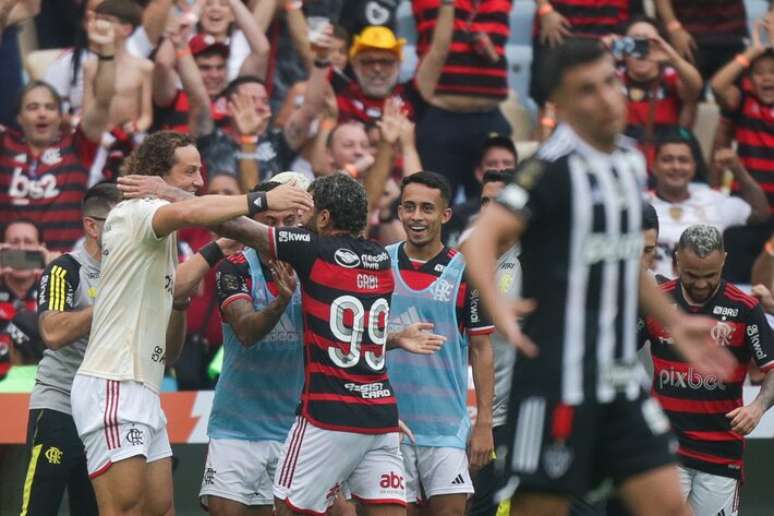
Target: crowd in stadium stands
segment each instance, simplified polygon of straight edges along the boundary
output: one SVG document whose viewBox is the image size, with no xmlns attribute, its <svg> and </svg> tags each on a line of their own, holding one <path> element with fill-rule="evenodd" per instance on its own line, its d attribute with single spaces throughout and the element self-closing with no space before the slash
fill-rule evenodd
<svg viewBox="0 0 774 516">
<path fill-rule="evenodd" d="M 754 293 L 771 308 L 774 194 L 774 48 L 774 18 L 767 2 L 681 0 L 317 0 L 0 0 L 0 324 L 0 391 L 30 391 L 44 346 L 36 320 L 36 294 L 41 269 L 59 254 L 83 244 L 82 201 L 88 187 L 119 177 L 124 159 L 151 132 L 170 129 L 194 136 L 207 171 L 202 193 L 239 194 L 287 169 L 311 178 L 343 173 L 362 181 L 369 197 L 369 236 L 385 244 L 404 239 L 396 214 L 400 179 L 422 170 L 433 170 L 448 178 L 456 205 L 443 237 L 452 246 L 480 208 L 481 184 L 486 171 L 512 169 L 561 123 L 561 116 L 544 96 L 537 75 L 544 52 L 572 35 L 601 39 L 618 60 L 620 85 L 629 102 L 627 135 L 637 141 L 646 157 L 650 172 L 649 197 L 658 214 L 661 227 L 654 269 L 663 276 L 674 277 L 673 254 L 680 233 L 692 223 L 712 224 L 724 231 L 729 256 L 725 274 L 730 281 L 755 285 Z M 165 389 L 207 389 L 215 385 L 222 332 L 213 271 L 204 278 L 188 310 L 188 340 L 180 360 L 168 370 Z M 177 244 L 182 261 L 213 239 L 208 229 L 182 230 Z M 519 61 L 516 41 L 531 42 L 531 64 Z M 532 16 L 532 24 L 517 23 Z"/>
<path fill-rule="evenodd" d="M 3 228 L 2 249 L 24 249 L 39 253 L 41 264 L 79 244 L 82 237 L 81 201 L 88 186 L 117 179 L 124 159 L 149 132 L 168 129 L 195 135 L 207 170 L 205 192 L 238 194 L 284 170 L 300 171 L 310 178 L 344 172 L 365 182 L 371 207 L 369 234 L 386 244 L 402 238 L 396 220 L 397 185 L 401 178 L 423 169 L 440 172 L 449 180 L 456 198 L 455 215 L 443 234 L 452 245 L 477 210 L 484 171 L 514 168 L 560 121 L 537 82 L 541 54 L 571 35 L 602 39 L 618 59 L 621 85 L 629 104 L 627 134 L 639 143 L 649 163 L 651 196 L 663 228 L 658 246 L 657 272 L 671 277 L 673 248 L 681 231 L 693 222 L 708 222 L 726 231 L 730 257 L 726 272 L 729 279 L 749 284 L 752 264 L 769 239 L 774 180 L 774 53 L 768 43 L 774 19 L 766 14 L 750 21 L 743 0 L 706 3 L 698 0 L 536 0 L 415 0 L 410 3 L 416 29 L 407 28 L 400 3 L 383 1 L 299 0 L 58 0 L 1 0 L 0 5 L 1 55 L 0 117 L 0 218 Z M 0 281 L 0 359 L 8 365 L 34 364 L 44 347 L 35 327 L 35 275 L 42 268 L 31 263 L 3 266 Z M 214 301 L 214 274 L 207 275 L 189 309 L 189 346 L 171 377 L 183 388 L 205 388 L 213 384 L 205 369 L 221 345 L 220 312 Z M 508 50 L 519 37 L 511 21 L 533 14 L 528 91 L 513 92 Z M 182 260 L 211 239 L 206 230 L 188 230 L 179 235 Z M 32 381 L 35 373 L 25 373 L 22 381 Z M 410 40 L 396 36 L 399 26 Z"/>
</svg>

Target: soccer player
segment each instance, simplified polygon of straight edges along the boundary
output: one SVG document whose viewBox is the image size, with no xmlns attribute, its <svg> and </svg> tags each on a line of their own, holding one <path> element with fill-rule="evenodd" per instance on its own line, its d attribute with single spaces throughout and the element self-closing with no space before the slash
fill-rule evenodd
<svg viewBox="0 0 774 516">
<path fill-rule="evenodd" d="M 398 213 L 407 237 L 406 241 L 388 246 L 395 288 L 391 304 L 390 329 L 400 329 L 414 322 L 432 322 L 436 332 L 448 339 L 439 353 L 426 356 L 413 354 L 399 350 L 390 355 L 388 369 L 398 403 L 399 415 L 415 435 L 414 443 L 406 439 L 400 444 L 406 473 L 406 496 L 411 508 L 410 513 L 417 513 L 419 504 L 427 503 L 431 513 L 463 516 L 465 512 L 467 496 L 474 491 L 468 468 L 478 470 L 490 461 L 493 448 L 492 425 L 493 375 L 493 357 L 489 336 L 495 329 L 483 316 L 477 291 L 470 288 L 465 278 L 465 264 L 463 255 L 441 243 L 441 228 L 451 217 L 449 184 L 444 177 L 432 172 L 419 172 L 403 179 Z M 476 392 L 477 418 L 473 428 L 467 410 L 468 370 L 469 354 Z M 465 452 L 469 442 L 470 456 Z"/>
<path fill-rule="evenodd" d="M 175 230 L 192 225 L 217 225 L 234 218 L 269 209 L 305 209 L 311 207 L 310 195 L 292 186 L 286 185 L 271 192 L 257 192 L 242 196 L 206 196 L 173 203 L 148 197 L 123 201 L 110 212 L 103 231 L 103 258 L 99 292 L 95 301 L 92 328 L 84 359 L 73 381 L 72 410 L 76 427 L 86 449 L 88 470 L 96 495 L 101 515 L 165 514 L 172 506 L 171 452 L 158 392 L 167 358 L 171 362 L 179 355 L 184 334 L 186 300 L 182 297 L 223 254 L 210 246 L 200 259 L 186 261 L 176 275 L 177 257 Z M 160 132 L 148 136 L 126 163 L 129 174 L 160 176 L 166 183 L 192 193 L 202 186 L 201 159 L 190 137 L 170 132 Z"/>
<path fill-rule="evenodd" d="M 245 217 L 217 228 L 220 233 L 236 239 L 257 250 L 266 261 L 278 259 L 287 262 L 295 269 L 301 285 L 304 322 L 304 361 L 305 381 L 298 414 L 283 447 L 273 485 L 276 514 L 324 513 L 336 497 L 345 481 L 351 494 L 365 505 L 366 514 L 381 515 L 405 514 L 404 473 L 399 448 L 397 407 L 385 368 L 385 349 L 397 347 L 425 354 L 436 352 L 444 342 L 444 337 L 429 332 L 433 325 L 429 323 L 416 323 L 397 333 L 387 334 L 388 309 L 393 287 L 389 256 L 382 246 L 362 238 L 367 216 L 367 202 L 364 187 L 342 173 L 316 179 L 311 188 L 315 208 L 304 229 L 275 229 Z M 134 195 L 142 196 L 147 185 L 132 177 Z"/>
<path fill-rule="evenodd" d="M 38 367 L 36 383 L 31 394 L 28 427 L 28 445 L 30 452 L 21 511 L 22 515 L 57 515 L 66 487 L 69 495 L 71 513 L 87 516 L 98 514 L 96 499 L 87 474 L 85 450 L 79 438 L 71 415 L 70 394 L 73 379 L 85 352 L 92 318 L 92 310 L 102 259 L 101 238 L 104 222 L 110 209 L 121 200 L 121 194 L 113 184 L 99 184 L 86 191 L 83 203 L 83 229 L 85 237 L 82 245 L 52 261 L 41 276 L 38 294 L 39 327 L 46 349 Z"/>
<path fill-rule="evenodd" d="M 366 514 L 377 515 L 405 514 L 404 469 L 399 447 L 397 406 L 385 367 L 386 349 L 398 346 L 414 351 L 435 352 L 443 341 L 443 337 L 418 330 L 431 328 L 432 324 L 413 324 L 401 332 L 388 334 L 387 325 L 394 284 L 390 268 L 390 257 L 381 245 L 361 238 L 367 222 L 367 200 L 364 188 L 348 175 L 337 174 L 317 179 L 312 186 L 315 209 L 306 229 L 278 229 L 261 227 L 257 242 L 259 249 L 292 265 L 301 280 L 304 320 L 306 380 L 302 394 L 299 415 L 288 436 L 274 481 L 277 514 L 325 513 L 345 481 L 353 497 L 364 505 Z"/>
<path fill-rule="evenodd" d="M 640 268 L 642 203 L 641 186 L 645 173 L 643 157 L 620 137 L 625 124 L 625 104 L 612 57 L 595 41 L 573 40 L 552 51 L 545 62 L 544 87 L 563 122 L 534 158 L 520 165 L 515 179 L 480 217 L 464 248 L 470 280 L 480 289 L 481 297 L 498 328 L 522 354 L 515 362 L 507 426 L 512 440 L 507 454 L 499 455 L 497 467 L 505 482 L 497 496 L 512 499 L 511 515 L 566 515 L 569 497 L 585 495 L 600 479 L 611 478 L 634 514 L 684 515 L 690 512 L 680 491 L 678 472 L 669 449 L 669 422 L 655 401 L 643 391 L 638 378 L 636 331 L 638 305 L 671 331 L 676 347 L 707 374 L 725 375 L 733 362 L 727 352 L 708 343 L 709 322 L 673 309 L 650 276 Z M 516 238 L 522 243 L 523 297 L 533 298 L 538 310 L 525 321 L 523 334 L 514 314 L 528 307 L 503 300 L 495 285 L 496 246 Z"/>
<path fill-rule="evenodd" d="M 683 231 L 677 246 L 677 278 L 660 286 L 681 309 L 711 317 L 717 321 L 711 332 L 718 345 L 730 350 L 737 362 L 732 377 L 726 380 L 697 371 L 671 348 L 671 333 L 651 317 L 646 317 L 640 331 L 640 342 L 650 341 L 654 367 L 653 386 L 656 397 L 667 414 L 680 443 L 677 453 L 681 463 L 680 474 L 683 491 L 696 515 L 714 514 L 737 515 L 739 510 L 739 489 L 742 476 L 744 437 L 756 427 L 765 411 L 774 403 L 774 348 L 772 344 L 772 333 L 759 300 L 744 293 L 735 286 L 721 278 L 726 255 L 721 232 L 715 226 L 695 225 Z M 744 407 L 742 398 L 743 386 L 750 360 L 754 360 L 765 376 L 759 393 L 755 400 Z"/>
<path fill-rule="evenodd" d="M 221 262 L 216 275 L 216 287 L 221 309 L 225 350 L 223 369 L 217 384 L 208 429 L 210 440 L 200 496 L 202 503 L 213 516 L 232 516 L 252 514 L 271 516 L 273 508 L 272 484 L 282 446 L 293 422 L 304 380 L 303 369 L 303 325 L 300 294 L 294 273 L 285 263 L 263 261 L 254 249 L 249 248 Z M 294 227 L 300 225 L 298 214 L 293 211 L 279 212 L 271 210 L 257 214 L 255 219 L 269 226 Z M 302 189 L 309 183 L 301 174 L 283 173 L 256 187 L 255 191 L 268 192 L 293 178 Z"/>
<path fill-rule="evenodd" d="M 507 443 L 506 421 L 508 401 L 510 393 L 513 365 L 516 355 L 516 351 L 507 339 L 496 331 L 490 335 L 494 360 L 494 398 L 492 404 L 492 428 L 494 449 L 503 451 Z M 497 249 L 496 282 L 498 290 L 509 300 L 518 300 L 521 291 L 522 271 L 518 258 L 520 250 L 518 245 L 506 241 Z M 473 481 L 475 490 L 471 503 L 469 514 L 473 516 L 495 516 L 499 505 L 493 501 L 496 488 L 496 479 L 494 462 L 490 462 L 474 475 Z M 480 204 L 483 210 L 496 199 L 505 187 L 513 178 L 513 170 L 487 170 L 483 176 Z M 462 236 L 463 242 L 470 232 L 466 232 Z"/>
</svg>

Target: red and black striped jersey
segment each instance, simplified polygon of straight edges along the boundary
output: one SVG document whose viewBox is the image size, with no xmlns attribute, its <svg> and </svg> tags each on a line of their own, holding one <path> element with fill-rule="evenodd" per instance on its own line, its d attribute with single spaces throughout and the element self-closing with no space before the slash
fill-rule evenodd
<svg viewBox="0 0 774 516">
<path fill-rule="evenodd" d="M 626 134 L 641 143 L 645 140 L 646 127 L 650 119 L 655 130 L 662 127 L 672 127 L 678 124 L 682 102 L 678 93 L 679 78 L 676 71 L 670 67 L 666 67 L 663 71 L 660 79 L 657 84 L 641 83 L 632 79 L 623 69 L 618 72 L 626 93 L 628 113 Z"/>
<path fill-rule="evenodd" d="M 732 41 L 738 41 L 747 36 L 747 22 L 745 5 L 743 0 L 672 0 L 673 11 L 676 17 L 687 31 L 691 33 L 699 44 L 713 43 L 717 44 Z"/>
<path fill-rule="evenodd" d="M 387 98 L 373 98 L 366 96 L 358 82 L 341 73 L 331 71 L 329 78 L 336 97 L 339 114 L 338 120 L 342 122 L 352 120 L 360 121 L 368 126 L 381 119 L 383 108 Z M 404 83 L 400 83 L 395 86 L 389 97 L 399 97 L 403 102 L 403 108 L 411 121 L 416 121 L 423 102 L 421 97 L 412 80 Z"/>
<path fill-rule="evenodd" d="M 455 16 L 452 40 L 442 72 L 435 90 L 437 94 L 469 95 L 504 99 L 508 94 L 507 71 L 507 61 L 505 55 L 505 47 L 510 34 L 509 20 L 512 0 L 455 0 Z M 417 53 L 421 61 L 430 48 L 440 6 L 440 0 L 413 0 L 412 7 L 418 33 Z M 478 33 L 488 36 L 499 58 L 496 62 L 490 61 L 477 52 L 475 38 Z"/>
<path fill-rule="evenodd" d="M 621 27 L 631 19 L 631 6 L 632 0 L 551 0 L 551 4 L 556 11 L 567 19 L 571 25 L 573 34 L 578 36 L 593 37 L 601 37 L 613 33 L 619 32 Z M 535 37 L 539 34 L 540 28 L 539 14 L 536 11 L 533 32 Z"/>
<path fill-rule="evenodd" d="M 82 200 L 88 187 L 89 171 L 99 145 L 90 141 L 79 127 L 73 132 L 65 134 L 38 156 L 34 154 L 20 132 L 0 126 L 0 220 L 7 221 L 22 218 L 30 219 L 42 228 L 42 239 L 48 249 L 67 252 L 83 234 L 82 225 Z"/>
<path fill-rule="evenodd" d="M 456 249 L 446 247 L 429 261 L 424 262 L 412 260 L 406 253 L 403 243 L 398 250 L 398 266 L 403 280 L 409 288 L 419 291 L 426 289 L 440 277 L 451 260 L 458 253 Z M 495 332 L 495 328 L 483 312 L 478 289 L 470 288 L 465 278 L 460 285 L 456 302 L 457 320 L 460 324 L 459 331 L 471 336 L 480 335 L 488 335 Z"/>
<path fill-rule="evenodd" d="M 397 431 L 398 419 L 397 406 L 385 367 L 388 312 L 394 286 L 389 257 L 385 249 L 375 242 L 350 236 L 322 237 L 305 229 L 269 228 L 271 255 L 292 265 L 300 279 L 304 322 L 305 380 L 300 409 L 302 415 L 321 428 L 359 433 L 379 434 Z"/>
<path fill-rule="evenodd" d="M 186 134 L 189 132 L 189 114 L 190 106 L 188 92 L 179 89 L 173 101 L 169 106 L 154 106 L 154 130 L 170 130 Z M 224 98 L 219 98 L 211 102 L 211 113 L 216 127 L 227 127 L 230 123 L 230 118 L 227 111 L 226 102 Z"/>
<path fill-rule="evenodd" d="M 738 362 L 730 380 L 724 380 L 697 371 L 681 357 L 673 347 L 671 336 L 659 323 L 647 316 L 640 324 L 640 344 L 650 340 L 654 366 L 653 391 L 668 416 L 679 441 L 678 455 L 687 467 L 717 475 L 734 478 L 742 478 L 744 438 L 731 431 L 727 413 L 743 405 L 743 383 L 752 359 L 764 373 L 774 369 L 774 350 L 771 331 L 759 301 L 726 281 L 721 281 L 716 294 L 704 305 L 698 307 L 687 304 L 678 280 L 672 280 L 661 285 L 662 290 L 672 297 L 678 306 L 687 312 L 703 315 L 718 320 L 710 334 L 719 345 L 727 348 Z"/>
<path fill-rule="evenodd" d="M 774 106 L 762 103 L 753 92 L 750 81 L 745 79 L 741 84 L 741 96 L 739 108 L 735 113 L 725 113 L 735 126 L 735 138 L 737 142 L 737 154 L 745 167 L 767 195 L 771 212 L 774 213 Z M 734 191 L 739 191 L 739 185 L 735 182 L 733 186 Z"/>
</svg>

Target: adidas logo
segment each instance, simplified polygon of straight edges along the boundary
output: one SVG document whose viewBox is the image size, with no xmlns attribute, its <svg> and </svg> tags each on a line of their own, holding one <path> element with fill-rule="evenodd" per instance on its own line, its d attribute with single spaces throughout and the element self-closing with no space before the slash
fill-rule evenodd
<svg viewBox="0 0 774 516">
<path fill-rule="evenodd" d="M 465 485 L 466 483 L 464 478 L 462 474 L 460 474 L 450 483 L 453 485 Z"/>
<path fill-rule="evenodd" d="M 389 332 L 397 332 L 413 324 L 421 321 L 416 307 L 412 306 L 405 312 L 394 318 L 389 324 Z"/>
</svg>

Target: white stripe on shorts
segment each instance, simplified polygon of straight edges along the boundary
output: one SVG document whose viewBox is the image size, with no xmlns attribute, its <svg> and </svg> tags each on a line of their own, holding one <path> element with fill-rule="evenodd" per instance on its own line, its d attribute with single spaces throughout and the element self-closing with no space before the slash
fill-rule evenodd
<svg viewBox="0 0 774 516">
<path fill-rule="evenodd" d="M 513 450 L 512 467 L 513 471 L 528 473 L 536 471 L 539 461 L 544 426 L 545 400 L 539 397 L 530 397 L 521 402 L 519 410 L 518 421 Z"/>
</svg>

